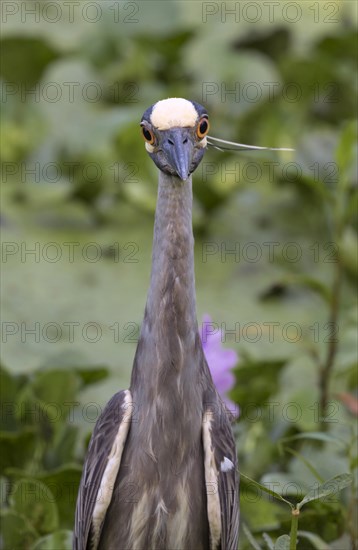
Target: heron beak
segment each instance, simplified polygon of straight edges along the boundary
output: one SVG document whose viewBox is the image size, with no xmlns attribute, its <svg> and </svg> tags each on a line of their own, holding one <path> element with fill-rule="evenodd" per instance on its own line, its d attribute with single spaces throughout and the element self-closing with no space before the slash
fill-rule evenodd
<svg viewBox="0 0 358 550">
<path fill-rule="evenodd" d="M 184 181 L 188 179 L 193 153 L 193 144 L 188 135 L 187 129 L 181 128 L 174 128 L 168 132 L 168 134 L 163 141 L 162 147 L 168 162 L 180 179 Z"/>
</svg>

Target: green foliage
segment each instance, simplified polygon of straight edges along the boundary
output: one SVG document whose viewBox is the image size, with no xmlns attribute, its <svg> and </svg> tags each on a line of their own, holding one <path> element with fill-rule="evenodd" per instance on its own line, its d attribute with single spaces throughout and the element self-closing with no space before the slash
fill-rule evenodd
<svg viewBox="0 0 358 550">
<path fill-rule="evenodd" d="M 54 50 L 47 42 L 41 39 L 31 38 L 9 37 L 3 39 L 0 59 L 2 75 L 6 81 L 13 83 L 26 85 L 30 88 L 39 81 L 46 67 L 58 57 L 57 53 Z"/>
<path fill-rule="evenodd" d="M 281 535 L 283 536 L 278 537 L 274 545 L 274 550 L 290 550 L 290 537 L 287 535 Z"/>
<path fill-rule="evenodd" d="M 9 507 L 20 515 L 27 518 L 37 531 L 42 530 L 46 532 L 55 531 L 58 527 L 58 513 L 56 505 L 54 501 L 54 496 L 47 486 L 38 481 L 30 479 L 20 479 L 14 486 L 9 496 Z"/>
<path fill-rule="evenodd" d="M 87 405 L 94 404 L 96 414 L 117 389 L 127 387 L 148 284 L 157 174 L 139 135 L 138 123 L 144 110 L 158 99 L 173 96 L 189 97 L 208 106 L 212 135 L 245 143 L 296 148 L 295 153 L 235 154 L 209 150 L 194 177 L 194 227 L 196 239 L 196 279 L 199 314 L 207 312 L 227 333 L 227 345 L 235 346 L 240 356 L 230 397 L 242 410 L 235 427 L 241 473 L 241 550 L 293 550 L 297 538 L 297 550 L 350 549 L 357 537 L 356 516 L 357 464 L 355 415 L 357 410 L 357 332 L 355 284 L 358 272 L 357 252 L 356 95 L 356 10 L 354 2 L 296 2 L 303 16 L 293 24 L 276 5 L 273 21 L 265 2 L 260 4 L 263 15 L 256 23 L 245 20 L 245 3 L 231 3 L 237 14 L 224 14 L 225 3 L 213 3 L 220 11 L 204 20 L 205 2 L 150 2 L 100 3 L 101 16 L 94 24 L 86 20 L 80 6 L 74 6 L 74 20 L 70 23 L 64 7 L 59 21 L 49 22 L 54 6 L 43 1 L 32 5 L 40 13 L 23 16 L 24 2 L 11 3 L 20 9 L 3 24 L 1 43 L 1 123 L 3 270 L 4 367 L 0 371 L 1 518 L 4 550 L 70 549 L 76 496 L 88 437 L 95 424 Z M 91 262 L 85 254 L 88 243 L 95 243 L 100 260 Z M 94 321 L 100 338 L 93 342 L 84 328 Z M 62 257 L 52 262 L 49 242 L 58 246 Z M 256 261 L 250 260 L 250 242 L 262 253 Z M 293 534 L 291 509 L 300 510 Z M 38 322 L 40 336 L 23 333 L 22 326 L 35 331 Z M 72 258 L 64 242 L 75 246 Z M 43 329 L 55 322 L 55 334 Z M 289 255 L 296 251 L 302 254 L 293 262 Z M 208 243 L 214 253 L 203 255 Z M 67 323 L 75 322 L 73 335 Z"/>
<path fill-rule="evenodd" d="M 81 475 L 82 467 L 78 460 L 76 450 L 79 434 L 79 427 L 74 415 L 74 407 L 79 405 L 78 393 L 89 385 L 108 376 L 108 371 L 102 367 L 92 369 L 81 367 L 69 368 L 39 369 L 29 376 L 20 376 L 12 375 L 2 366 L 0 372 L 2 383 L 2 427 L 0 438 L 2 446 L 1 461 L 1 492 L 3 499 L 1 511 L 2 529 L 6 549 L 14 549 L 71 548 L 76 497 Z"/>
<path fill-rule="evenodd" d="M 301 510 L 302 506 L 309 502 L 319 499 L 323 499 L 330 495 L 339 493 L 343 489 L 353 483 L 353 476 L 350 474 L 342 474 L 332 478 L 308 493 L 305 496 L 296 506 L 297 510 Z"/>
<path fill-rule="evenodd" d="M 37 541 L 31 550 L 72 550 L 72 532 L 67 530 L 63 530 L 61 531 L 57 531 L 47 536 L 43 537 Z"/>
<path fill-rule="evenodd" d="M 39 535 L 34 529 L 31 524 L 26 518 L 11 510 L 1 510 L 1 518 L 2 532 L 5 548 L 14 549 L 21 548 L 26 549 L 30 549 L 32 545 Z"/>
<path fill-rule="evenodd" d="M 290 536 L 284 535 L 278 537 L 274 545 L 271 538 L 265 533 L 263 538 L 270 548 L 279 549 L 295 550 L 297 544 L 298 524 L 301 508 L 308 503 L 314 501 L 323 500 L 332 495 L 336 495 L 342 490 L 353 483 L 353 476 L 350 474 L 340 474 L 328 480 L 307 493 L 300 502 L 293 504 L 279 493 L 249 478 L 245 475 L 241 474 L 241 478 L 248 482 L 253 486 L 260 490 L 261 494 L 267 494 L 288 505 L 291 511 L 291 531 Z M 309 532 L 303 531 L 300 535 L 311 541 L 315 547 L 321 548 L 323 540 Z M 255 542 L 250 531 L 246 527 L 244 531 L 246 533 L 248 542 L 256 549 Z M 260 513 L 261 504 L 255 511 Z M 251 529 L 253 529 L 252 521 L 251 523 Z"/>
</svg>

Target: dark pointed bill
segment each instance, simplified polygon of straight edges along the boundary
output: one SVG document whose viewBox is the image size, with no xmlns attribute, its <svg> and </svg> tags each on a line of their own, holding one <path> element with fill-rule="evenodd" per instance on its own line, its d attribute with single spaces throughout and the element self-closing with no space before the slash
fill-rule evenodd
<svg viewBox="0 0 358 550">
<path fill-rule="evenodd" d="M 268 147 L 251 145 L 233 142 L 217 138 L 211 136 L 207 136 L 207 141 L 208 145 L 219 150 L 224 151 L 228 150 L 229 151 L 243 151 L 248 150 L 271 151 L 296 151 L 292 148 L 284 148 Z"/>
<path fill-rule="evenodd" d="M 183 132 L 182 128 L 175 128 L 177 129 L 170 130 L 167 135 L 162 144 L 162 148 L 169 163 L 175 170 L 180 179 L 184 180 L 188 180 L 193 150 L 193 145 L 192 143 Z"/>
</svg>

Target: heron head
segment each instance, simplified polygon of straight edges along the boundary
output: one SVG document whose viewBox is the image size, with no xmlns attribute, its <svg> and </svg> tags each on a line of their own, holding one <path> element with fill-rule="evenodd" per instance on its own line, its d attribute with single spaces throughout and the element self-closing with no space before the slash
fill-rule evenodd
<svg viewBox="0 0 358 550">
<path fill-rule="evenodd" d="M 206 136 L 209 129 L 208 115 L 205 108 L 198 103 L 179 98 L 169 98 L 158 102 L 145 111 L 141 121 L 141 127 L 146 149 L 156 165 L 164 173 L 177 176 L 183 180 L 187 180 L 190 174 L 194 172 L 203 157 L 207 144 Z"/>
</svg>

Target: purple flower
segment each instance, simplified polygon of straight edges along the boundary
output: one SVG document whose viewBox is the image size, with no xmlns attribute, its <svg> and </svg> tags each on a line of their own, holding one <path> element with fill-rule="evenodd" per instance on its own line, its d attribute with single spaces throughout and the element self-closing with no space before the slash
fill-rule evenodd
<svg viewBox="0 0 358 550">
<path fill-rule="evenodd" d="M 238 406 L 229 399 L 226 394 L 234 385 L 235 381 L 235 376 L 231 371 L 237 364 L 239 359 L 238 355 L 234 349 L 226 349 L 222 347 L 222 333 L 217 324 L 212 322 L 209 315 L 204 315 L 200 333 L 203 348 L 206 359 L 211 372 L 212 377 L 217 389 L 226 405 L 235 417 L 239 417 L 239 411 Z"/>
</svg>

